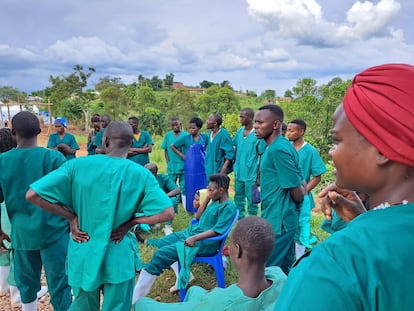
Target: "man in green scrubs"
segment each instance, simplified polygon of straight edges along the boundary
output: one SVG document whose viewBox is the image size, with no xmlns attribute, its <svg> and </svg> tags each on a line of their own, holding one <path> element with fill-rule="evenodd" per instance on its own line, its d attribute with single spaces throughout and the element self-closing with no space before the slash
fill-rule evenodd
<svg viewBox="0 0 414 311">
<path fill-rule="evenodd" d="M 355 76 L 343 99 L 343 104 L 339 105 L 334 114 L 333 137 L 334 144 L 329 152 L 334 167 L 335 183 L 323 190 L 320 194 L 322 206 L 328 211 L 333 210 L 343 219 L 349 222 L 347 226 L 316 246 L 307 257 L 303 257 L 291 272 L 274 310 L 316 310 L 357 311 L 376 310 L 380 311 L 399 310 L 414 310 L 414 295 L 412 295 L 414 268 L 412 255 L 414 244 L 414 135 L 414 125 L 413 121 L 414 111 L 414 66 L 403 64 L 387 64 L 367 69 Z M 369 195 L 369 210 L 367 210 L 355 191 L 345 190 L 350 189 Z M 327 212 L 327 217 L 331 219 L 331 213 Z"/>
<path fill-rule="evenodd" d="M 141 272 L 134 291 L 133 303 L 138 299 L 147 295 L 150 291 L 157 277 L 162 273 L 163 269 L 167 269 L 175 262 L 179 260 L 179 257 L 176 244 L 180 243 L 190 247 L 199 247 L 197 255 L 210 255 L 217 251 L 220 245 L 221 241 L 211 241 L 207 242 L 199 241 L 207 238 L 223 234 L 230 226 L 236 214 L 236 208 L 233 202 L 228 199 L 228 189 L 230 181 L 229 177 L 224 174 L 212 174 L 210 178 L 208 189 L 212 203 L 206 207 L 200 218 L 198 223 L 189 225 L 186 230 L 170 234 L 160 239 L 151 239 L 147 241 L 147 244 L 158 248 L 150 262 L 145 267 Z"/>
<path fill-rule="evenodd" d="M 281 134 L 281 128 L 284 116 L 283 111 L 278 105 L 264 105 L 256 112 L 254 128 L 256 133 L 257 138 L 264 140 L 267 146 L 261 157 L 260 164 L 260 183 L 261 191 L 260 195 L 262 212 L 261 216 L 267 220 L 272 224 L 276 240 L 274 249 L 267 263 L 267 266 L 280 266 L 283 271 L 288 274 L 294 259 L 294 237 L 298 224 L 298 211 L 303 200 L 306 190 L 302 182 L 302 177 L 300 171 L 298 154 L 292 145 Z"/>
<path fill-rule="evenodd" d="M 177 140 L 189 134 L 181 129 L 181 121 L 177 118 L 171 118 L 171 126 L 172 130 L 167 132 L 162 142 L 161 147 L 164 151 L 165 157 L 167 164 L 167 173 L 174 182 L 179 184 L 180 187 L 183 191 L 184 187 L 184 162 L 182 158 L 176 153 L 171 149 L 171 145 Z M 183 148 L 181 147 L 179 151 L 183 153 Z"/>
<path fill-rule="evenodd" d="M 303 178 L 306 183 L 306 189 L 308 194 L 304 199 L 302 206 L 299 213 L 299 227 L 295 237 L 296 243 L 296 257 L 297 259 L 303 255 L 305 251 L 305 248 L 312 249 L 310 234 L 311 232 L 310 220 L 311 222 L 311 210 L 316 206 L 311 192 L 320 182 L 322 178 L 322 174 L 327 171 L 326 167 L 321 158 L 316 148 L 304 140 L 304 136 L 306 131 L 307 125 L 305 121 L 301 119 L 296 119 L 289 122 L 287 126 L 287 137 L 292 143 L 299 155 L 299 164 Z"/>
<path fill-rule="evenodd" d="M 240 121 L 242 126 L 236 133 L 233 141 L 235 148 L 234 175 L 235 173 L 235 192 L 234 201 L 240 212 L 239 217 L 240 219 L 245 217 L 246 213 L 246 200 L 247 198 L 248 214 L 251 215 L 257 215 L 258 211 L 258 204 L 252 202 L 252 186 L 257 182 L 258 159 L 258 142 L 253 127 L 254 111 L 249 108 L 243 108 L 240 113 Z"/>
<path fill-rule="evenodd" d="M 72 298 L 65 268 L 69 231 L 69 224 L 65 219 L 40 209 L 25 200 L 25 196 L 30 184 L 46 174 L 56 169 L 67 160 L 60 152 L 37 146 L 37 137 L 41 130 L 38 118 L 30 112 L 24 111 L 15 115 L 12 121 L 13 132 L 16 136 L 17 147 L 0 155 L 0 201 L 5 201 L 12 228 L 11 237 L 14 253 L 14 275 L 17 286 L 20 292 L 23 309 L 28 311 L 37 310 L 37 293 L 41 288 L 40 278 L 43 265 L 54 310 L 65 311 L 70 307 Z"/>
<path fill-rule="evenodd" d="M 133 137 L 132 128 L 125 122 L 112 122 L 105 131 L 104 140 L 105 155 L 96 155 L 92 157 L 84 157 L 68 162 L 59 169 L 30 185 L 27 195 L 28 200 L 46 210 L 68 219 L 72 234 L 69 244 L 67 268 L 70 286 L 72 286 L 75 298 L 70 310 L 99 310 L 100 290 L 104 292 L 103 310 L 130 310 L 133 286 L 135 278 L 135 270 L 139 256 L 135 235 L 129 231 L 134 225 L 139 223 L 154 224 L 172 219 L 174 213 L 169 199 L 162 190 L 153 176 L 148 170 L 125 159 Z M 99 180 L 99 186 L 90 187 L 90 180 Z"/>
<path fill-rule="evenodd" d="M 129 149 L 128 154 L 128 159 L 137 163 L 143 166 L 149 162 L 149 155 L 152 151 L 153 142 L 149 132 L 140 130 L 138 126 L 139 122 L 137 117 L 129 117 L 128 121 L 133 131 L 134 137 L 133 135 L 133 140 L 132 144 Z"/>
<path fill-rule="evenodd" d="M 234 150 L 233 143 L 231 139 L 230 135 L 226 129 L 221 127 L 222 121 L 222 117 L 216 113 L 212 113 L 208 118 L 206 122 L 206 127 L 211 130 L 210 132 L 207 151 L 205 161 L 205 168 L 207 179 L 211 174 L 218 173 L 228 174 L 233 170 L 232 166 L 234 155 Z"/>
<path fill-rule="evenodd" d="M 106 128 L 111 122 L 111 118 L 109 115 L 105 114 L 100 117 L 101 126 L 101 130 L 96 134 L 95 141 L 96 148 L 95 151 L 96 154 L 101 154 L 104 152 L 102 142 L 103 138 Z"/>
<path fill-rule="evenodd" d="M 229 252 L 233 265 L 239 272 L 238 282 L 226 288 L 215 288 L 209 291 L 197 286 L 194 286 L 190 288 L 183 303 L 161 303 L 149 298 L 143 298 L 137 301 L 135 305 L 135 310 L 158 311 L 166 311 L 181 310 L 186 311 L 194 310 L 207 311 L 216 309 L 221 310 L 259 310 L 268 311 L 273 310 L 281 290 L 286 279 L 286 276 L 279 267 L 271 267 L 265 268 L 266 261 L 273 250 L 274 241 L 273 228 L 269 222 L 256 216 L 251 216 L 238 221 L 232 233 Z"/>
</svg>

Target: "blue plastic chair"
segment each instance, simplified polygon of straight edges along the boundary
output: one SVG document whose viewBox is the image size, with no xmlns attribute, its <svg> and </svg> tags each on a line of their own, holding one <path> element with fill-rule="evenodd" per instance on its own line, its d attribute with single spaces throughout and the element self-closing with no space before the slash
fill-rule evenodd
<svg viewBox="0 0 414 311">
<path fill-rule="evenodd" d="M 200 263 L 206 263 L 212 266 L 215 270 L 218 287 L 222 288 L 226 288 L 224 274 L 224 269 L 222 255 L 222 251 L 225 244 L 227 238 L 231 230 L 238 219 L 239 213 L 237 209 L 235 216 L 231 224 L 224 234 L 216 236 L 202 240 L 203 241 L 221 241 L 220 246 L 215 254 L 207 256 L 198 256 L 194 258 L 193 263 L 197 262 Z M 186 289 L 180 289 L 180 302 L 184 301 L 186 294 Z M 197 223 L 197 220 L 193 219 L 191 224 Z M 180 271 L 180 264 L 179 269 Z"/>
</svg>

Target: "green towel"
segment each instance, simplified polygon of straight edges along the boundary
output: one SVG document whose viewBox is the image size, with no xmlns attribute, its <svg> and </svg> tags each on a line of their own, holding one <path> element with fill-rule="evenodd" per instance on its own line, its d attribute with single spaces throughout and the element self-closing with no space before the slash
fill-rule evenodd
<svg viewBox="0 0 414 311">
<path fill-rule="evenodd" d="M 188 285 L 190 277 L 190 270 L 191 264 L 196 256 L 200 247 L 197 242 L 193 247 L 185 246 L 183 241 L 175 243 L 179 260 L 179 262 L 181 267 L 178 278 L 177 283 L 179 289 L 185 289 Z"/>
</svg>

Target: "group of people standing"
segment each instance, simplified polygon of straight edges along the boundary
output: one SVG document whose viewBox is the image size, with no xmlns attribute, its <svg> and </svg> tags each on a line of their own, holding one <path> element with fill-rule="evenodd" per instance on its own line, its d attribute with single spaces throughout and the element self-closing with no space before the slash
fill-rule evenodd
<svg viewBox="0 0 414 311">
<path fill-rule="evenodd" d="M 62 146 L 60 142 L 48 149 L 37 147 L 37 136 L 40 132 L 39 119 L 29 112 L 21 112 L 12 119 L 12 127 L 17 147 L 0 154 L 0 201 L 5 201 L 12 228 L 10 237 L 0 229 L 1 240 L 11 240 L 13 250 L 14 276 L 25 311 L 37 310 L 37 293 L 40 289 L 40 275 L 43 264 L 54 310 L 98 310 L 100 306 L 100 292 L 104 293 L 103 310 L 129 310 L 132 302 L 148 293 L 156 276 L 178 259 L 179 246 L 210 251 L 202 239 L 221 234 L 239 208 L 241 219 L 246 214 L 259 214 L 252 192 L 260 189 L 260 217 L 252 216 L 239 220 L 230 242 L 230 257 L 240 272 L 237 287 L 195 295 L 190 308 L 220 308 L 213 303 L 222 300 L 227 309 L 238 304 L 250 309 L 277 310 L 413 310 L 414 300 L 407 292 L 411 287 L 412 265 L 410 261 L 414 239 L 412 202 L 414 181 L 413 136 L 414 66 L 401 64 L 390 64 L 367 69 L 355 77 L 342 103 L 335 111 L 333 132 L 334 144 L 329 153 L 333 161 L 336 182 L 319 193 L 326 218 L 340 217 L 345 223 L 341 230 L 303 256 L 292 269 L 295 256 L 295 239 L 300 246 L 296 248 L 297 255 L 311 247 L 309 216 L 312 205 L 311 191 L 319 182 L 326 169 L 317 152 L 304 138 L 307 123 L 298 119 L 287 123 L 287 140 L 282 134 L 284 117 L 283 110 L 277 105 L 261 106 L 256 113 L 247 108 L 240 112 L 241 127 L 233 139 L 223 127 L 220 114 L 211 114 L 207 120 L 208 135 L 199 133 L 204 121 L 195 117 L 190 120 L 188 133 L 182 133 L 178 118 L 171 121 L 172 131 L 167 134 L 162 145 L 166 153 L 168 173 L 180 187 L 187 206 L 199 194 L 192 188 L 206 188 L 211 204 L 203 203 L 196 207 L 199 223 L 155 241 L 143 241 L 159 248 L 150 263 L 142 269 L 136 240 L 131 228 L 138 224 L 156 224 L 172 220 L 174 216 L 173 202 L 161 188 L 148 162 L 153 143 L 149 134 L 138 129 L 138 119 L 131 117 L 127 122 L 110 122 L 89 141 L 96 155 L 66 161 L 65 156 L 71 155 L 76 148 Z M 235 174 L 235 204 L 228 199 L 229 174 L 233 169 Z M 270 269 L 265 267 L 279 266 L 288 277 Z M 357 193 L 368 195 L 368 202 L 364 205 Z M 142 272 L 134 289 L 136 270 Z M 90 180 L 99 180 L 99 185 L 91 185 Z M 64 119 L 58 123 L 66 128 Z M 139 311 L 140 299 L 134 309 Z M 193 185 L 200 180 L 204 185 Z"/>
</svg>

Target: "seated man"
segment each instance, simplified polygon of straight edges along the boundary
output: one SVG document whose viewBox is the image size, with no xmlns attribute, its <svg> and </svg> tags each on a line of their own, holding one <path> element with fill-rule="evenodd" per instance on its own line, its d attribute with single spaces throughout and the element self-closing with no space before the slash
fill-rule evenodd
<svg viewBox="0 0 414 311">
<path fill-rule="evenodd" d="M 169 175 L 165 174 L 158 174 L 158 166 L 154 163 L 148 163 L 143 166 L 146 168 L 152 173 L 157 180 L 161 189 L 164 191 L 171 200 L 174 210 L 177 215 L 178 211 L 178 203 L 179 199 L 178 197 L 181 192 L 180 188 L 176 185 Z M 165 235 L 171 234 L 173 230 L 171 226 L 172 222 L 169 220 L 164 228 Z"/>
<path fill-rule="evenodd" d="M 168 268 L 179 259 L 178 253 L 176 245 L 180 243 L 186 246 L 198 248 L 197 255 L 210 255 L 217 251 L 220 245 L 220 241 L 214 241 L 204 242 L 200 240 L 223 234 L 230 226 L 236 214 L 236 206 L 228 197 L 228 191 L 230 180 L 228 176 L 224 174 L 212 174 L 209 178 L 210 182 L 208 188 L 209 193 L 212 203 L 206 207 L 197 224 L 192 224 L 188 226 L 186 230 L 170 234 L 160 239 L 149 239 L 146 244 L 155 246 L 159 248 L 155 253 L 152 259 L 141 272 L 134 290 L 133 303 L 140 298 L 146 296 L 150 291 L 157 277 L 161 274 L 163 270 Z"/>
<path fill-rule="evenodd" d="M 239 271 L 239 276 L 238 283 L 234 284 L 227 288 L 216 288 L 208 292 L 201 287 L 195 286 L 190 288 L 183 303 L 160 303 L 148 298 L 143 298 L 137 301 L 135 305 L 135 310 L 145 310 L 149 311 L 154 310 L 195 310 L 199 311 L 216 309 L 221 310 L 273 310 L 275 304 L 286 279 L 286 277 L 279 267 L 271 267 L 265 268 L 266 262 L 272 251 L 274 243 L 274 236 L 271 224 L 267 221 L 256 216 L 249 216 L 249 217 L 239 220 L 232 234 L 230 246 L 230 256 L 234 265 Z"/>
</svg>

